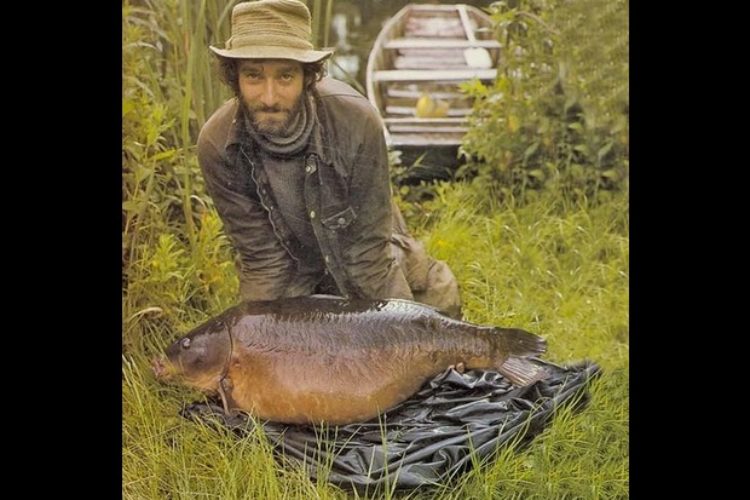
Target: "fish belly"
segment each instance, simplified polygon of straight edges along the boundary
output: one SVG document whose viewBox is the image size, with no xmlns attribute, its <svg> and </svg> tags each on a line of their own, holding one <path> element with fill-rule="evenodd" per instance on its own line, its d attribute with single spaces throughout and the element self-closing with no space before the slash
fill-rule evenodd
<svg viewBox="0 0 750 500">
<path fill-rule="evenodd" d="M 418 360 L 392 351 L 343 356 L 297 356 L 272 353 L 237 356 L 229 373 L 232 384 L 231 398 L 235 407 L 267 420 L 289 423 L 321 423 L 342 424 L 366 421 L 406 400 L 419 389 L 424 382 L 451 364 L 429 355 Z"/>
</svg>

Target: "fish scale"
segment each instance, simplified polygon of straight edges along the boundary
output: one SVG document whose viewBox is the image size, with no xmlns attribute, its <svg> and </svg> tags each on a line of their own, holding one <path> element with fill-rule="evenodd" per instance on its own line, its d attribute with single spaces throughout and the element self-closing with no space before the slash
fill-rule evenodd
<svg viewBox="0 0 750 500">
<path fill-rule="evenodd" d="M 428 306 L 407 300 L 356 300 L 314 296 L 238 304 L 193 330 L 169 347 L 164 358 L 154 360 L 154 370 L 161 379 L 175 378 L 188 385 L 219 394 L 227 412 L 241 410 L 269 420 L 290 423 L 312 423 L 325 422 L 337 424 L 365 421 L 395 406 L 415 393 L 425 381 L 453 365 L 464 364 L 466 368 L 495 369 L 519 385 L 529 384 L 544 376 L 536 365 L 524 358 L 543 353 L 547 345 L 542 338 L 523 330 L 483 326 L 449 318 Z"/>
</svg>

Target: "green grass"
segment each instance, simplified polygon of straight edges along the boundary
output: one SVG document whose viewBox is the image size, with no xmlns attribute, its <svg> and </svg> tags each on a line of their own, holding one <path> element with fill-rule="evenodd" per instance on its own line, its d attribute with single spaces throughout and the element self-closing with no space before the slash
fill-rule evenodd
<svg viewBox="0 0 750 500">
<path fill-rule="evenodd" d="M 458 184 L 441 187 L 436 200 L 410 209 L 409 222 L 434 256 L 448 262 L 461 282 L 466 318 L 481 323 L 521 327 L 545 336 L 550 348 L 545 358 L 561 364 L 590 358 L 603 368 L 603 375 L 591 386 L 591 403 L 581 412 L 562 411 L 545 431 L 523 449 L 502 451 L 496 459 L 480 465 L 441 490 L 408 494 L 416 498 L 627 498 L 628 484 L 628 206 L 626 195 L 620 194 L 599 205 L 586 207 L 567 206 L 553 194 L 545 194 L 522 206 L 491 206 L 469 186 Z M 259 428 L 243 440 L 184 419 L 177 414 L 182 404 L 200 397 L 197 393 L 156 383 L 148 370 L 147 357 L 177 336 L 179 332 L 160 329 L 158 320 L 146 313 L 132 320 L 134 329 L 151 338 L 123 356 L 123 496 L 127 498 L 343 498 L 354 495 L 324 482 L 312 483 L 299 468 L 279 466 Z M 230 304 L 232 299 L 228 292 L 205 311 L 186 310 L 178 314 L 173 328 L 182 332 Z M 391 496 L 386 489 L 377 495 Z"/>
</svg>

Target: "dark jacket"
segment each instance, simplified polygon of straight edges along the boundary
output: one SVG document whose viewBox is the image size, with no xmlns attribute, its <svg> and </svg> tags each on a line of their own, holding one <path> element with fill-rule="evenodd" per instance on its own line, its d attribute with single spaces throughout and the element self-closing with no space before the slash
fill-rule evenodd
<svg viewBox="0 0 750 500">
<path fill-rule="evenodd" d="M 377 298 L 415 298 L 400 264 L 402 254 L 392 249 L 394 216 L 390 188 L 386 146 L 379 116 L 367 100 L 348 85 L 327 77 L 317 84 L 315 95 L 317 122 L 304 155 L 304 202 L 324 263 L 325 272 L 335 282 L 338 294 L 350 297 Z M 237 99 L 231 99 L 216 111 L 205 124 L 198 139 L 198 157 L 208 192 L 212 198 L 240 260 L 240 289 L 243 300 L 261 300 L 315 293 L 320 278 L 299 272 L 306 256 L 275 202 L 259 150 L 247 133 Z"/>
</svg>

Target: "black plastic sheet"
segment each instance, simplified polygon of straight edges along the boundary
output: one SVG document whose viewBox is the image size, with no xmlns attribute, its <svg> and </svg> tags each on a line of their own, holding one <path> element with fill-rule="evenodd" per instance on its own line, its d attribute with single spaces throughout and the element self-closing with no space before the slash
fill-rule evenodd
<svg viewBox="0 0 750 500">
<path fill-rule="evenodd" d="M 588 385 L 601 371 L 596 364 L 589 362 L 564 367 L 536 359 L 551 374 L 548 378 L 526 387 L 515 387 L 497 372 L 477 370 L 460 373 L 451 368 L 428 382 L 413 396 L 377 419 L 365 423 L 326 428 L 309 425 L 289 425 L 271 422 L 261 422 L 267 437 L 284 457 L 304 464 L 313 480 L 322 474 L 331 483 L 360 490 L 390 485 L 397 489 L 410 488 L 445 482 L 471 467 L 474 459 L 484 460 L 504 446 L 516 440 L 527 442 L 542 431 L 559 409 L 572 403 L 579 409 L 589 400 Z M 213 403 L 192 403 L 182 410 L 182 416 L 224 426 L 241 438 L 251 432 L 253 425 L 246 415 L 225 416 L 220 405 Z"/>
</svg>

